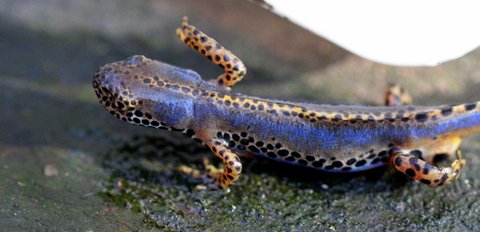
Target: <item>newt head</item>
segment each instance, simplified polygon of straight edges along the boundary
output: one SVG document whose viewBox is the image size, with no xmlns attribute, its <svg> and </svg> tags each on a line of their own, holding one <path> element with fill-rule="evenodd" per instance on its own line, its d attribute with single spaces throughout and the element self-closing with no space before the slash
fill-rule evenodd
<svg viewBox="0 0 480 232">
<path fill-rule="evenodd" d="M 150 127 L 163 128 L 186 128 L 190 122 L 193 115 L 194 90 L 200 85 L 204 85 L 204 83 L 199 75 L 195 71 L 180 68 L 173 66 L 154 60 L 152 60 L 140 55 L 135 55 L 121 61 L 110 63 L 99 68 L 95 74 L 93 80 L 93 85 L 96 94 L 100 101 L 109 112 L 118 118 L 132 123 Z"/>
</svg>

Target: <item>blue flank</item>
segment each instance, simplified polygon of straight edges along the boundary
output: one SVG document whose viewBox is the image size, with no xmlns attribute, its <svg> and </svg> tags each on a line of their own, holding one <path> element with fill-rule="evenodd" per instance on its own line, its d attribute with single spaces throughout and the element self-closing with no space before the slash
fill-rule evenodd
<svg viewBox="0 0 480 232">
<path fill-rule="evenodd" d="M 480 126 L 480 113 L 476 112 L 466 113 L 463 115 L 458 115 L 451 119 L 440 119 L 436 121 L 428 121 L 424 123 L 408 122 L 396 125 L 388 124 L 360 124 L 331 127 L 326 125 L 324 126 L 314 126 L 310 123 L 298 120 L 284 119 L 264 113 L 242 112 L 227 110 L 223 108 L 218 108 L 209 110 L 202 107 L 198 107 L 202 112 L 196 112 L 200 118 L 218 117 L 216 119 L 225 120 L 231 129 L 238 128 L 238 132 L 244 131 L 248 132 L 258 138 L 268 141 L 274 136 L 278 142 L 284 142 L 290 149 L 316 153 L 321 152 L 325 152 L 329 153 L 333 152 L 363 149 L 376 145 L 385 146 L 391 141 L 401 142 L 410 139 L 432 138 L 436 136 L 461 130 Z"/>
</svg>

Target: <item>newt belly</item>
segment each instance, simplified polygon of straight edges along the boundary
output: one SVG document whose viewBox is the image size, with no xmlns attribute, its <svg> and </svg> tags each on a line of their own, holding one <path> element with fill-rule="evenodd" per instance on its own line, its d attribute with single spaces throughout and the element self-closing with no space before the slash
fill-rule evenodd
<svg viewBox="0 0 480 232">
<path fill-rule="evenodd" d="M 184 21 L 181 28 L 176 31 L 180 39 L 226 70 L 215 83 L 204 81 L 196 72 L 176 67 L 138 55 L 103 66 L 95 74 L 93 84 L 97 96 L 108 111 L 118 118 L 139 125 L 182 132 L 208 146 L 216 156 L 222 159 L 225 166 L 223 170 L 209 169 L 210 174 L 223 189 L 236 180 L 240 174 L 242 166 L 237 154 L 245 151 L 280 161 L 333 172 L 348 172 L 365 170 L 391 163 L 398 170 L 417 180 L 432 186 L 437 186 L 452 182 L 457 177 L 464 162 L 457 151 L 461 137 L 478 131 L 480 127 L 480 107 L 478 102 L 448 106 L 435 107 L 402 105 L 407 97 L 394 87 L 387 94 L 387 106 L 379 107 L 352 105 L 320 105 L 273 100 L 234 93 L 229 89 L 246 75 L 246 68 L 234 54 L 225 49 L 214 40 Z M 433 165 L 436 155 L 446 155 L 458 157 L 450 167 L 440 169 Z"/>
</svg>

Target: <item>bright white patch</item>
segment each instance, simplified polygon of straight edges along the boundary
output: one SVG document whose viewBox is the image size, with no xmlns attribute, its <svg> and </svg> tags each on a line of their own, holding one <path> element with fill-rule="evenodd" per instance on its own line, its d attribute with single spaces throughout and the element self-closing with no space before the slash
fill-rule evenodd
<svg viewBox="0 0 480 232">
<path fill-rule="evenodd" d="M 480 32 L 479 28 L 480 18 L 480 2 L 463 0 L 448 0 L 440 1 L 428 0 L 418 1 L 412 0 L 392 1 L 370 0 L 359 1 L 347 0 L 326 1 L 300 0 L 266 0 L 273 8 L 275 13 L 286 17 L 296 23 L 326 38 L 360 56 L 379 62 L 396 65 L 433 65 L 462 56 L 480 45 Z"/>
</svg>

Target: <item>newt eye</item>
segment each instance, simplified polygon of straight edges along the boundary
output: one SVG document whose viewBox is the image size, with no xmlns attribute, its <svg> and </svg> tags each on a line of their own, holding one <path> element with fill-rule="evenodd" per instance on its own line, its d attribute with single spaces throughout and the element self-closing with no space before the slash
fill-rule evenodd
<svg viewBox="0 0 480 232">
<path fill-rule="evenodd" d="M 145 56 L 141 55 L 133 55 L 135 56 L 128 57 L 124 62 L 129 65 L 135 65 L 140 64 L 145 62 L 146 58 Z"/>
</svg>

